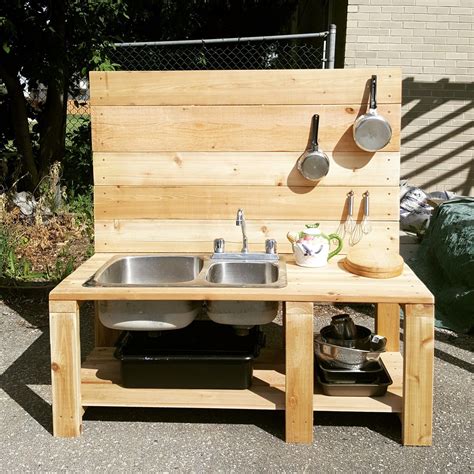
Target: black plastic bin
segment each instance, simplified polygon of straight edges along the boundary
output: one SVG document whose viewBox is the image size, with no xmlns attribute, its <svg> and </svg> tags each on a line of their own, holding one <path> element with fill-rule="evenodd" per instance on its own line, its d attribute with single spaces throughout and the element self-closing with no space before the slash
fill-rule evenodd
<svg viewBox="0 0 474 474">
<path fill-rule="evenodd" d="M 190 325 L 183 329 L 152 334 L 139 331 L 124 332 L 116 345 L 115 357 L 121 361 L 122 386 L 129 388 L 226 389 L 245 389 L 250 387 L 252 381 L 253 359 L 258 356 L 264 341 L 263 334 L 258 327 L 252 328 L 247 336 L 236 336 L 232 327 L 207 321 L 195 321 Z"/>
</svg>

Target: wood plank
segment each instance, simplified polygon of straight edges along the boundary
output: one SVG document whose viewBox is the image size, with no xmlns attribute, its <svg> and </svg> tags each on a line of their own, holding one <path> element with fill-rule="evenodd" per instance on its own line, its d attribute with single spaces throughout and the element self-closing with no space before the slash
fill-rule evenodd
<svg viewBox="0 0 474 474">
<path fill-rule="evenodd" d="M 434 305 L 406 304 L 405 308 L 404 329 L 404 378 L 402 436 L 404 445 L 415 446 L 430 446 L 432 442 L 433 383 L 434 357 Z"/>
<path fill-rule="evenodd" d="M 156 218 L 165 219 L 234 219 L 238 207 L 245 210 L 247 220 L 260 219 L 307 220 L 311 222 L 317 220 L 336 220 L 345 219 L 347 211 L 346 201 L 348 188 L 342 187 L 292 187 L 280 186 L 275 188 L 266 186 L 165 186 L 161 187 L 113 186 L 97 186 L 94 193 L 95 209 L 95 220 Z M 370 190 L 370 215 L 373 220 L 398 221 L 399 209 L 398 197 L 399 187 L 353 187 L 355 195 L 354 210 L 354 218 L 363 219 L 363 192 Z"/>
<path fill-rule="evenodd" d="M 347 105 L 253 106 L 153 106 L 146 107 L 134 106 L 92 106 L 92 146 L 94 152 L 125 152 L 226 151 L 297 151 L 301 153 L 306 149 L 310 141 L 310 127 L 312 114 L 316 113 L 320 114 L 319 143 L 324 151 L 349 152 L 360 151 L 353 139 L 352 126 L 357 117 L 366 112 L 366 108 L 356 104 Z M 400 151 L 400 106 L 395 104 L 382 105 L 378 106 L 378 112 L 390 122 L 393 132 L 392 140 L 382 151 Z"/>
<path fill-rule="evenodd" d="M 281 358 L 280 354 L 273 351 L 263 350 L 261 356 L 255 362 L 253 385 L 247 390 L 189 389 L 134 389 L 121 387 L 120 364 L 113 356 L 114 348 L 96 348 L 87 358 L 82 367 L 82 403 L 87 406 L 167 407 L 198 408 L 257 409 L 284 409 L 284 389 L 285 383 L 284 366 L 279 362 Z M 263 368 L 269 364 L 270 368 Z"/>
<path fill-rule="evenodd" d="M 235 220 L 199 220 L 191 219 L 186 221 L 169 219 L 120 219 L 118 220 L 95 220 L 95 248 L 97 252 L 176 252 L 184 249 L 188 252 L 204 253 L 212 252 L 214 239 L 218 237 L 225 239 L 227 251 L 240 251 L 242 246 L 242 238 L 240 228 L 236 227 Z M 279 253 L 292 253 L 292 246 L 285 236 L 289 230 L 302 230 L 309 221 L 292 221 L 248 220 L 246 228 L 248 240 L 251 250 L 263 252 L 265 239 L 271 238 L 276 239 Z M 379 249 L 384 248 L 398 252 L 398 235 L 399 223 L 388 221 L 378 222 L 372 222 L 372 230 L 370 234 L 364 235 L 360 242 L 353 247 L 349 246 L 349 235 L 344 236 L 344 246 L 341 254 L 346 254 L 349 249 L 361 246 Z M 337 232 L 340 225 L 340 221 L 321 221 L 321 230 L 327 234 Z"/>
<path fill-rule="evenodd" d="M 267 410 L 284 409 L 284 391 L 274 387 L 258 386 L 248 390 L 207 390 L 197 389 L 193 391 L 187 390 L 165 389 L 141 389 L 125 388 L 115 384 L 82 384 L 82 402 L 84 406 L 148 407 L 193 408 L 249 409 Z"/>
<path fill-rule="evenodd" d="M 432 294 L 406 264 L 402 276 L 384 280 L 377 280 L 354 275 L 345 270 L 341 260 L 346 257 L 334 257 L 327 266 L 320 268 L 307 268 L 296 266 L 293 256 L 281 256 L 286 263 L 288 283 L 284 288 L 248 288 L 184 287 L 102 288 L 84 287 L 83 283 L 108 260 L 114 255 L 100 252 L 92 257 L 55 288 L 50 294 L 50 300 L 159 300 L 180 299 L 203 300 L 227 300 L 232 299 L 254 301 L 309 301 L 359 303 L 433 303 L 434 299 Z"/>
<path fill-rule="evenodd" d="M 375 328 L 376 334 L 384 336 L 387 338 L 386 350 L 392 352 L 397 352 L 400 348 L 400 306 L 397 304 L 384 304 L 380 303 L 376 305 Z"/>
<path fill-rule="evenodd" d="M 295 167 L 301 152 L 192 152 L 116 153 L 96 152 L 94 156 L 94 180 L 96 185 L 138 185 L 143 186 L 168 185 L 235 185 L 306 186 L 310 184 Z M 328 175 L 318 184 L 322 186 L 398 186 L 399 177 L 400 157 L 399 152 L 381 152 L 373 154 L 362 152 L 329 152 L 330 167 Z"/>
<path fill-rule="evenodd" d="M 113 357 L 114 347 L 95 348 L 86 359 L 81 370 L 82 385 L 81 390 L 83 395 L 82 402 L 85 406 L 115 406 L 186 407 L 188 403 L 196 408 L 279 409 L 284 409 L 284 389 L 285 383 L 284 366 L 280 362 L 282 355 L 279 351 L 265 349 L 255 363 L 253 391 L 241 390 L 234 391 L 222 390 L 179 390 L 181 396 L 179 401 L 172 397 L 172 391 L 176 394 L 177 390 L 156 389 L 125 389 L 120 386 L 120 363 Z M 324 396 L 316 387 L 313 397 L 313 411 L 350 412 L 368 412 L 397 413 L 402 411 L 402 396 L 403 362 L 400 353 L 386 353 L 381 356 L 393 381 L 385 396 L 373 398 L 361 397 L 344 397 Z M 203 397 L 209 396 L 207 403 Z M 239 401 L 236 397 L 237 391 L 239 395 Z M 127 392 L 133 390 L 133 394 Z"/>
<path fill-rule="evenodd" d="M 397 352 L 387 352 L 382 355 L 382 359 L 394 383 L 389 386 L 386 394 L 381 397 L 347 397 L 327 396 L 323 394 L 317 386 L 313 399 L 314 411 L 322 411 L 365 412 L 396 413 L 402 412 L 403 401 L 402 397 L 403 385 L 403 360 L 401 354 Z"/>
<path fill-rule="evenodd" d="M 348 70 L 276 70 L 268 71 L 254 70 L 220 71 L 124 71 L 104 72 L 92 71 L 89 75 L 90 79 L 91 101 L 92 105 L 222 105 L 257 104 L 312 104 L 317 100 L 322 104 L 335 104 L 356 103 L 363 98 L 367 101 L 369 93 L 369 81 L 375 70 L 371 69 L 355 69 L 350 71 L 351 86 L 347 87 L 348 79 Z M 401 103 L 401 69 L 376 69 L 378 80 L 377 98 L 379 103 Z"/>
<path fill-rule="evenodd" d="M 82 429 L 82 413 L 80 386 L 80 367 L 81 363 L 79 327 L 79 306 L 75 304 L 75 311 L 66 313 L 50 313 L 51 372 L 52 388 L 53 434 L 57 437 L 75 437 L 80 436 Z M 71 302 L 61 302 L 62 305 L 69 306 Z M 53 302 L 52 306 L 58 306 L 60 302 Z"/>
<path fill-rule="evenodd" d="M 49 301 L 49 312 L 52 313 L 75 313 L 77 310 L 77 302 L 73 301 Z"/>
<path fill-rule="evenodd" d="M 313 316 L 313 303 L 288 302 L 283 305 L 285 316 L 286 374 L 285 405 L 286 431 L 285 442 L 311 444 L 313 440 L 313 403 L 314 381 Z"/>
</svg>

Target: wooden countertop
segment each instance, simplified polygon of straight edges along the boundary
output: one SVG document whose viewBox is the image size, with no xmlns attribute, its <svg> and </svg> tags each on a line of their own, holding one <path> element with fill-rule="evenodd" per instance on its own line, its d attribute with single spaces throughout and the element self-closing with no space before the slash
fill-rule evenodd
<svg viewBox="0 0 474 474">
<path fill-rule="evenodd" d="M 434 297 L 408 266 L 404 268 L 403 274 L 395 278 L 378 280 L 359 276 L 349 273 L 342 265 L 343 257 L 333 258 L 327 266 L 320 268 L 306 268 L 297 266 L 292 255 L 281 255 L 287 264 L 287 286 L 282 288 L 262 288 L 170 287 L 96 288 L 84 287 L 83 283 L 93 275 L 104 263 L 117 254 L 109 253 L 97 253 L 83 264 L 57 286 L 50 294 L 50 300 L 161 300 L 180 299 L 203 300 L 261 300 L 286 301 L 390 303 L 434 303 Z"/>
</svg>

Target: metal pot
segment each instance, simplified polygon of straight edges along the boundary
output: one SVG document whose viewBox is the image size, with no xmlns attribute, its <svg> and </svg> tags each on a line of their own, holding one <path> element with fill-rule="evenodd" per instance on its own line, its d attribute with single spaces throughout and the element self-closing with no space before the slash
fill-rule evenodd
<svg viewBox="0 0 474 474">
<path fill-rule="evenodd" d="M 343 338 L 339 337 L 336 333 L 333 326 L 332 326 L 327 326 L 321 329 L 320 333 L 324 341 L 330 344 L 335 345 L 363 350 L 369 350 L 371 345 L 372 335 L 371 330 L 363 326 L 355 325 L 356 333 L 354 339 Z"/>
<path fill-rule="evenodd" d="M 381 354 L 385 351 L 386 339 L 380 336 L 374 335 L 371 340 L 371 350 L 362 350 L 335 345 L 325 342 L 321 335 L 315 337 L 315 352 L 318 359 L 325 361 L 332 366 L 337 367 L 341 367 L 349 369 L 360 369 L 375 361 L 379 360 Z"/>
<path fill-rule="evenodd" d="M 312 118 L 312 138 L 311 145 L 298 160 L 297 164 L 297 168 L 305 178 L 311 181 L 318 181 L 329 173 L 329 160 L 326 154 L 319 148 L 318 141 L 319 115 L 315 114 Z"/>
<path fill-rule="evenodd" d="M 331 322 L 330 326 L 332 329 L 335 338 L 340 339 L 356 339 L 357 335 L 357 329 L 352 319 L 348 314 L 344 313 L 342 314 L 336 315 L 331 318 Z"/>
<path fill-rule="evenodd" d="M 354 140 L 358 147 L 365 151 L 374 152 L 383 148 L 389 143 L 392 136 L 392 130 L 388 121 L 382 116 L 378 114 L 376 100 L 376 90 L 377 76 L 373 74 L 371 81 L 370 103 L 369 110 L 367 113 L 357 118 L 353 126 L 353 134 Z"/>
</svg>

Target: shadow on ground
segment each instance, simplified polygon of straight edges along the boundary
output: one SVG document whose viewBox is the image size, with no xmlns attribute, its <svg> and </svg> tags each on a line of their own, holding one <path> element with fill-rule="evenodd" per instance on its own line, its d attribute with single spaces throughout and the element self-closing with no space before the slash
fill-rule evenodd
<svg viewBox="0 0 474 474">
<path fill-rule="evenodd" d="M 19 315 L 26 329 L 36 329 L 41 331 L 41 335 L 14 361 L 0 377 L 0 387 L 48 432 L 52 433 L 51 410 L 50 404 L 34 392 L 29 386 L 40 385 L 50 385 L 49 333 L 47 293 L 37 291 L 30 293 L 12 291 L 3 296 L 4 303 Z M 271 411 L 231 410 L 187 409 L 152 409 L 138 408 L 128 409 L 95 407 L 87 409 L 84 420 L 129 421 L 168 423 L 180 423 L 254 425 L 277 438 L 284 440 L 284 413 Z M 332 414 L 325 412 L 316 412 L 314 419 L 315 426 L 354 426 L 363 427 L 376 432 L 393 441 L 400 442 L 401 430 L 399 423 L 387 422 L 387 417 L 397 416 L 392 414 L 345 413 Z M 93 306 L 86 304 L 81 309 L 81 347 L 83 356 L 92 349 L 93 331 Z M 323 319 L 327 321 L 330 316 L 342 312 L 349 312 L 360 315 L 367 325 L 373 325 L 374 305 L 339 305 L 335 307 L 329 307 Z M 436 339 L 463 349 L 472 348 L 472 338 L 460 338 L 450 335 L 438 333 Z M 465 370 L 472 372 L 473 365 L 436 348 L 435 356 Z M 268 345 L 281 344 L 282 336 L 281 325 L 274 323 L 266 327 Z"/>
</svg>

